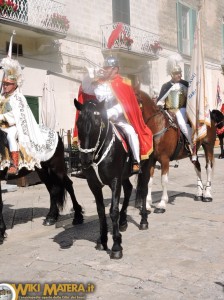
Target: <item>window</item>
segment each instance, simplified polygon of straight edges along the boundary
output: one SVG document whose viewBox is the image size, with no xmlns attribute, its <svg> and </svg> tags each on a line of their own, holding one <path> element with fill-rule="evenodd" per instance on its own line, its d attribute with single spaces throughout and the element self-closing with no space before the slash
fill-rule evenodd
<svg viewBox="0 0 224 300">
<path fill-rule="evenodd" d="M 22 44 L 13 43 L 12 46 L 12 55 L 21 56 L 23 56 L 23 49 Z M 9 48 L 9 44 L 11 43 L 7 42 L 6 43 L 6 53 L 8 53 Z"/>
<path fill-rule="evenodd" d="M 130 25 L 130 5 L 129 0 L 112 0 L 112 5 L 113 19 L 113 23 L 120 22 Z"/>
<path fill-rule="evenodd" d="M 30 96 L 25 96 L 25 97 L 30 108 L 33 114 L 35 119 L 36 119 L 36 120 L 39 125 L 39 106 L 38 97 Z"/>
<path fill-rule="evenodd" d="M 190 65 L 188 64 L 184 64 L 184 79 L 187 81 L 191 80 L 190 79 Z"/>
<path fill-rule="evenodd" d="M 177 4 L 177 11 L 178 31 L 178 49 L 180 53 L 187 55 L 191 55 L 191 51 L 193 46 L 194 37 L 194 33 L 196 22 L 196 10 L 193 9 L 183 4 L 178 1 Z"/>
</svg>

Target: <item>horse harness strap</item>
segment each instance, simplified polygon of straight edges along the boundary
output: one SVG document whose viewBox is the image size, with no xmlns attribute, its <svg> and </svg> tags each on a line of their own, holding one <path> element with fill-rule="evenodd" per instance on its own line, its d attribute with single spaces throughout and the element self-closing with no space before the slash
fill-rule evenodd
<svg viewBox="0 0 224 300">
<path fill-rule="evenodd" d="M 102 186 L 104 186 L 103 182 L 101 180 L 98 170 L 98 166 L 106 157 L 110 150 L 112 146 L 115 141 L 115 134 L 113 130 L 113 133 L 112 138 L 107 148 L 103 154 L 98 162 L 93 162 L 91 165 L 95 171 L 97 177 Z M 107 132 L 108 134 L 108 129 Z"/>
<path fill-rule="evenodd" d="M 100 159 L 97 163 L 93 163 L 97 166 L 102 162 L 109 152 L 115 140 L 115 133 L 113 132 L 112 138 L 107 148 L 103 154 Z"/>
<path fill-rule="evenodd" d="M 160 131 L 154 134 L 153 137 L 156 138 L 162 135 L 167 131 L 168 131 L 169 128 L 172 127 L 177 129 L 178 128 L 174 121 L 172 117 L 168 112 L 169 111 L 165 110 L 161 107 L 159 112 L 156 114 L 150 117 L 150 119 L 155 116 L 159 113 L 162 112 L 165 117 L 168 117 L 169 126 L 164 128 Z M 149 122 L 149 119 L 148 120 Z"/>
<path fill-rule="evenodd" d="M 80 152 L 88 154 L 86 153 L 90 153 L 96 151 L 99 145 L 101 134 L 103 127 L 103 123 L 101 122 L 100 130 L 99 134 L 95 147 L 90 149 L 85 149 L 81 148 L 79 144 L 78 143 L 78 148 Z"/>
</svg>

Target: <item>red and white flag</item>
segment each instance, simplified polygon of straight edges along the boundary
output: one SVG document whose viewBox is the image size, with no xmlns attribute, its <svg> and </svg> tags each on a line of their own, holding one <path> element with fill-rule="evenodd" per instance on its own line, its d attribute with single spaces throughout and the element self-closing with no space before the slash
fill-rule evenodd
<svg viewBox="0 0 224 300">
<path fill-rule="evenodd" d="M 206 78 L 204 62 L 204 58 L 202 42 L 201 33 L 201 10 L 199 10 L 197 17 L 197 22 L 195 30 L 194 39 L 194 44 L 192 54 L 190 77 L 189 84 L 188 93 L 187 106 L 186 110 L 188 118 L 192 126 L 193 132 L 192 140 L 194 144 L 199 140 L 207 135 L 207 126 L 205 125 L 211 126 L 210 113 L 208 98 Z"/>
</svg>

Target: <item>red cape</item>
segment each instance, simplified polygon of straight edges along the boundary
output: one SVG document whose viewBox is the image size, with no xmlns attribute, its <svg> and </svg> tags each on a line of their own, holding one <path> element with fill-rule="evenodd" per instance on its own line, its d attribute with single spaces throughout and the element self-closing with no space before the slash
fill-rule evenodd
<svg viewBox="0 0 224 300">
<path fill-rule="evenodd" d="M 153 136 L 151 131 L 144 122 L 140 108 L 133 89 L 131 86 L 124 82 L 124 79 L 118 74 L 112 82 L 111 80 L 111 86 L 116 97 L 121 105 L 123 109 L 124 114 L 127 120 L 134 128 L 138 136 L 140 144 L 140 150 L 141 160 L 147 159 L 153 150 Z"/>
</svg>

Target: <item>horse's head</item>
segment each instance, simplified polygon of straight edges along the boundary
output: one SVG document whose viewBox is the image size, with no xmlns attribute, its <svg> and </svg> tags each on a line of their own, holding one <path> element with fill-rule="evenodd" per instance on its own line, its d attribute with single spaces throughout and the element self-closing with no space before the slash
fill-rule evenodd
<svg viewBox="0 0 224 300">
<path fill-rule="evenodd" d="M 224 121 L 224 116 L 221 111 L 217 110 L 212 110 L 211 114 L 211 118 L 215 121 L 217 129 L 218 128 L 219 128 L 223 127 L 224 123 L 223 125 Z"/>
<path fill-rule="evenodd" d="M 91 165 L 95 158 L 96 152 L 99 147 L 100 139 L 103 131 L 108 121 L 107 116 L 106 110 L 104 107 L 104 102 L 99 103 L 95 100 L 89 101 L 81 105 L 76 99 L 75 101 L 75 106 L 80 112 L 77 123 L 79 143 L 80 157 L 82 166 L 85 170 Z"/>
</svg>

